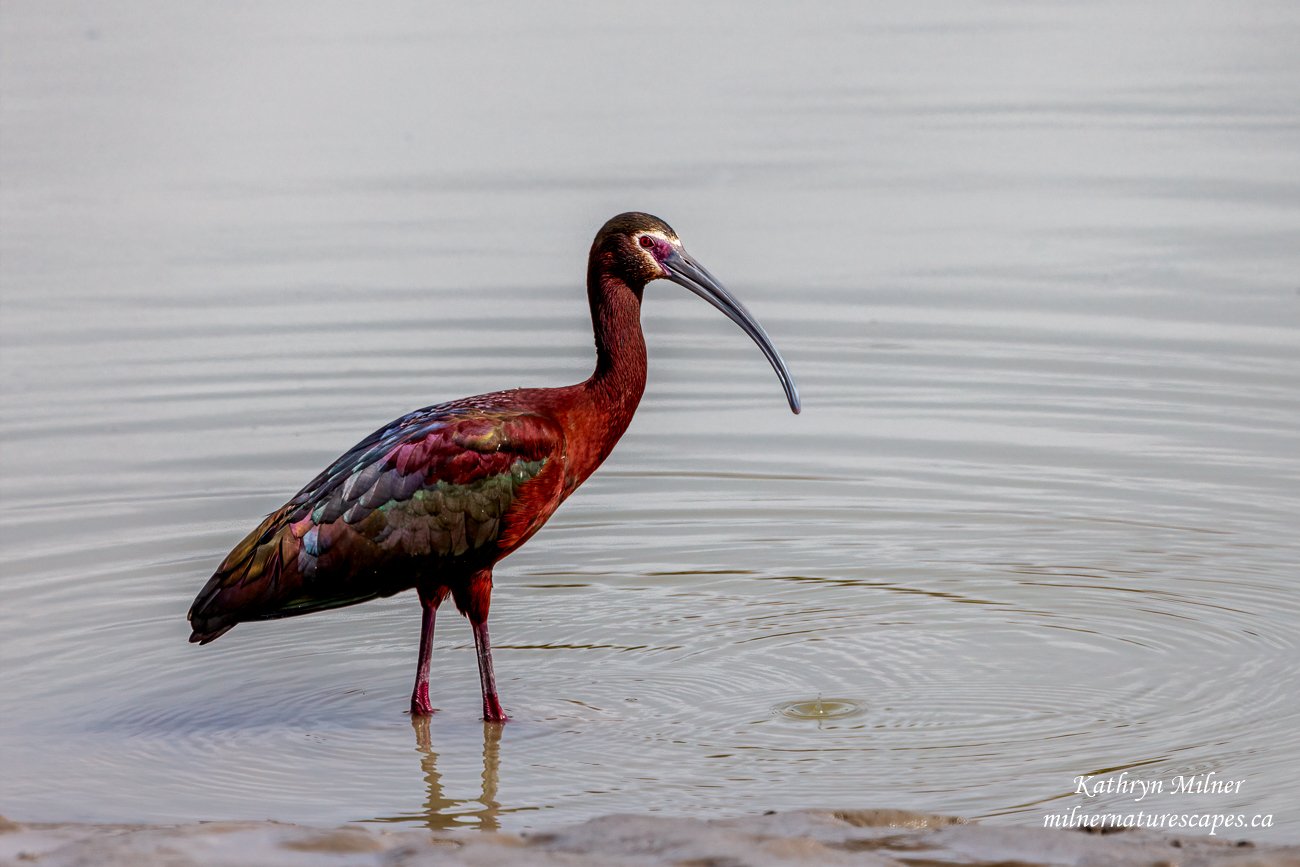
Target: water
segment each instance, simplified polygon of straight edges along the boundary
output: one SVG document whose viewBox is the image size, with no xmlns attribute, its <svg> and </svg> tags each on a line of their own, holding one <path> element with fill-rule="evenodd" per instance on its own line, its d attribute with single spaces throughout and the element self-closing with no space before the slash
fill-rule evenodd
<svg viewBox="0 0 1300 867">
<path fill-rule="evenodd" d="M 1300 468 L 1300 15 L 1292 3 L 824 5 L 813 12 L 732 4 L 485 10 L 320 3 L 229 6 L 61 2 L 7 6 L 0 23 L 2 361 L 0 813 L 24 819 L 161 821 L 234 817 L 526 828 L 625 810 L 704 816 L 810 805 L 913 808 L 1036 825 L 1053 809 L 1133 808 L 1132 795 L 1079 796 L 1080 773 L 1160 779 L 1208 771 L 1242 783 L 1239 795 L 1165 795 L 1137 806 L 1169 812 L 1275 814 L 1275 826 L 1248 837 L 1300 840 L 1300 655 L 1297 651 Z M 587 376 L 593 356 L 582 281 L 589 238 L 608 215 L 633 207 L 660 214 L 763 321 L 800 381 L 806 412 L 790 416 L 772 372 L 739 330 L 676 286 L 652 286 L 646 304 L 651 380 L 638 416 L 611 460 L 498 575 L 491 622 L 507 727 L 482 725 L 469 627 L 445 613 L 436 640 L 432 722 L 414 730 L 406 714 L 420 615 L 412 595 L 299 619 L 242 626 L 209 648 L 186 645 L 185 608 L 228 547 L 332 458 L 385 420 L 424 404 L 514 385 L 563 385 Z"/>
</svg>

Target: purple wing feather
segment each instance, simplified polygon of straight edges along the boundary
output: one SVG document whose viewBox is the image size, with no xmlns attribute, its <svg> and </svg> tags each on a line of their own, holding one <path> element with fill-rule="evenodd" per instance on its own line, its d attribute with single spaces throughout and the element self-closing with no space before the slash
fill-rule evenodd
<svg viewBox="0 0 1300 867">
<path fill-rule="evenodd" d="M 194 642 L 210 642 L 240 621 L 278 618 L 343 606 L 403 591 L 424 582 L 439 582 L 439 573 L 459 574 L 494 563 L 533 533 L 559 503 L 564 433 L 558 424 L 537 414 L 460 402 L 418 410 L 371 434 L 334 462 L 235 546 L 197 597 L 189 612 Z"/>
</svg>

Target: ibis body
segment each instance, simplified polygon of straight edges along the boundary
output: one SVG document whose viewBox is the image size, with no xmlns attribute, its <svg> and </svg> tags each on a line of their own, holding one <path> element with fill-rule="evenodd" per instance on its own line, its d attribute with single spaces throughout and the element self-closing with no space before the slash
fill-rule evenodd
<svg viewBox="0 0 1300 867">
<path fill-rule="evenodd" d="M 798 393 L 780 355 L 750 313 L 684 250 L 672 228 L 654 216 L 632 212 L 613 217 L 597 234 L 589 256 L 588 293 L 598 355 L 592 377 L 573 386 L 500 391 L 427 407 L 392 421 L 348 450 L 234 547 L 199 593 L 188 613 L 194 643 L 208 644 L 242 621 L 269 620 L 346 606 L 415 589 L 422 605 L 422 627 L 411 713 L 430 715 L 429 673 L 435 615 L 448 595 L 472 625 L 479 664 L 485 720 L 505 721 L 496 690 L 487 624 L 495 564 L 525 543 L 608 456 L 632 419 L 646 383 L 646 349 L 639 320 L 645 284 L 661 277 L 688 287 L 737 322 L 758 344 L 779 375 L 792 411 L 799 412 Z"/>
</svg>

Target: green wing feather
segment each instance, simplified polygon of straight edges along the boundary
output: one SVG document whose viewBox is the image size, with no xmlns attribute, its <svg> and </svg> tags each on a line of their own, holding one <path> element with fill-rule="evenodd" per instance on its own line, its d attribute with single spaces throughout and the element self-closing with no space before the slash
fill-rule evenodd
<svg viewBox="0 0 1300 867">
<path fill-rule="evenodd" d="M 417 411 L 372 434 L 341 457 L 235 546 L 197 597 L 189 613 L 194 641 L 207 643 L 241 621 L 285 617 L 349 605 L 398 592 L 425 583 L 450 583 L 505 556 L 539 528 L 554 510 L 561 496 L 564 430 L 550 419 L 528 412 L 481 408 L 468 401 Z"/>
</svg>

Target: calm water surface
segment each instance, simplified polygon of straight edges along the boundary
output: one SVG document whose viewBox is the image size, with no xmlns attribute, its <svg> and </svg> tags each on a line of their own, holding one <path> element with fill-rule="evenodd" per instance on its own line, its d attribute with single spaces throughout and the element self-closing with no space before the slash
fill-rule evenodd
<svg viewBox="0 0 1300 867">
<path fill-rule="evenodd" d="M 331 3 L 224 5 L 9 3 L 0 22 L 2 364 L 0 813 L 35 820 L 171 820 L 239 817 L 525 828 L 625 810 L 708 816 L 813 805 L 906 807 L 1038 825 L 1047 810 L 1133 808 L 1132 796 L 1076 796 L 1075 775 L 1120 772 L 1150 780 L 1211 771 L 1242 783 L 1239 795 L 1153 797 L 1139 806 L 1158 812 L 1276 814 L 1272 838 L 1300 839 L 1300 594 L 1300 13 L 1292 2 L 1122 4 L 828 4 L 813 12 L 732 4 L 504 11 Z M 421 405 L 506 386 L 567 384 L 587 376 L 593 358 L 582 280 L 590 237 L 607 216 L 632 207 L 662 214 L 764 322 L 800 380 L 806 412 L 794 418 L 758 350 L 716 312 L 669 284 L 646 293 L 651 380 L 639 414 L 614 456 L 527 546 L 498 569 L 492 621 L 507 727 L 482 725 L 470 629 L 453 615 L 439 622 L 432 693 L 441 712 L 421 731 L 406 716 L 420 617 L 412 594 L 332 613 L 239 628 L 209 648 L 186 645 L 185 608 L 230 545 L 327 462 L 381 422 Z"/>
</svg>

